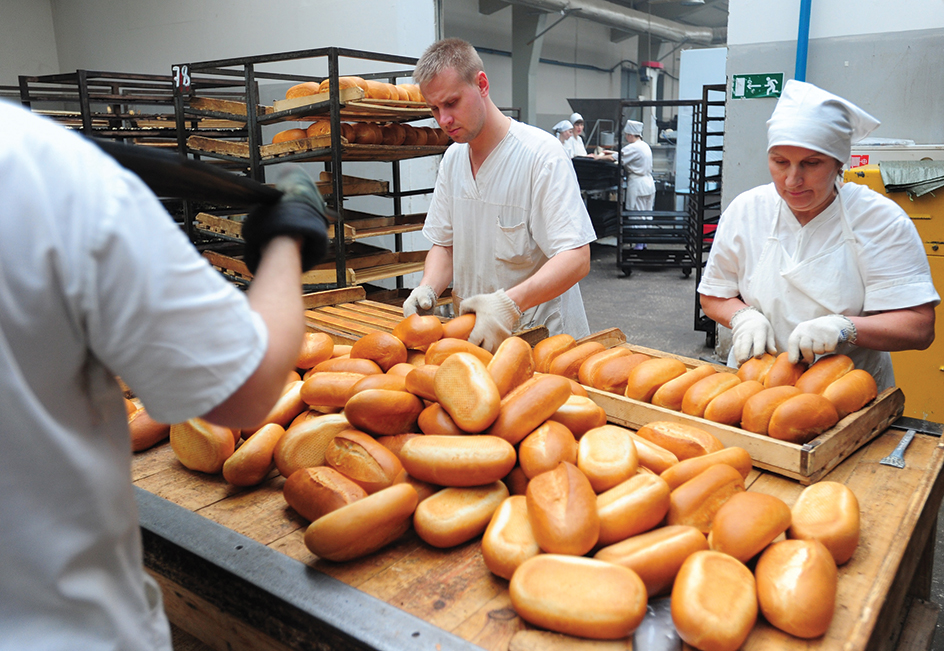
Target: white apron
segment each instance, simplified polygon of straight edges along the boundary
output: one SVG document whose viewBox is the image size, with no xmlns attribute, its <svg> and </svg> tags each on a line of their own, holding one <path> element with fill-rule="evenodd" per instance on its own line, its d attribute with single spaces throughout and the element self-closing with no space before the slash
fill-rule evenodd
<svg viewBox="0 0 944 651">
<path fill-rule="evenodd" d="M 785 352 L 790 335 L 799 323 L 830 314 L 861 315 L 864 307 L 865 290 L 858 264 L 857 243 L 846 218 L 841 193 L 838 193 L 838 214 L 843 236 L 839 244 L 808 259 L 796 261 L 786 251 L 777 236 L 779 221 L 785 205 L 781 198 L 767 239 L 754 273 L 741 292 L 742 299 L 762 312 L 773 326 L 778 351 Z M 845 354 L 852 358 L 856 367 L 866 370 L 875 378 L 879 392 L 895 384 L 890 353 L 866 349 L 845 343 L 839 345 L 835 352 Z M 729 364 L 733 363 L 733 349 L 729 358 Z"/>
<path fill-rule="evenodd" d="M 627 176 L 627 181 L 625 201 L 625 210 L 653 210 L 656 189 L 652 175 L 638 175 L 630 173 Z"/>
</svg>

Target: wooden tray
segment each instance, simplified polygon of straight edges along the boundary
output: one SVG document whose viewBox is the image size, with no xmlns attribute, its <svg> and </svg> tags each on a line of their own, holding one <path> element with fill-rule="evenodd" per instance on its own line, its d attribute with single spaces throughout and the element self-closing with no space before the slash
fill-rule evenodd
<svg viewBox="0 0 944 651">
<path fill-rule="evenodd" d="M 394 161 L 444 153 L 447 145 L 402 145 L 398 146 L 386 145 L 351 144 L 342 137 L 342 159 L 352 161 Z M 266 161 L 292 156 L 294 160 L 323 161 L 331 160 L 330 134 L 260 146 L 261 159 Z M 189 137 L 187 142 L 189 150 L 249 160 L 250 155 L 248 141 L 225 140 L 194 135 Z M 311 152 L 307 157 L 301 155 Z"/>
<path fill-rule="evenodd" d="M 341 104 L 341 118 L 348 120 L 373 121 L 381 122 L 414 120 L 433 117 L 431 111 L 424 102 L 417 102 L 394 100 L 381 100 L 365 98 L 362 88 L 349 88 L 340 90 L 339 97 Z M 296 115 L 303 110 L 313 113 L 327 114 L 330 93 L 324 93 L 284 100 L 273 101 L 272 113 L 290 112 Z M 284 119 L 299 119 L 296 117 L 288 116 Z"/>
</svg>

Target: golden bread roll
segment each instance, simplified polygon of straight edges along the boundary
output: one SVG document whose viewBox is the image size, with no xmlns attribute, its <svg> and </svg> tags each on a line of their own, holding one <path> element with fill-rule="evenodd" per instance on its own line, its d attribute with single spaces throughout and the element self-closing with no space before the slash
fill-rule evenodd
<svg viewBox="0 0 944 651">
<path fill-rule="evenodd" d="M 406 347 L 401 340 L 389 333 L 383 332 L 372 332 L 362 337 L 353 344 L 350 354 L 351 359 L 367 359 L 375 362 L 385 372 L 395 364 L 405 362 L 407 358 Z"/>
<path fill-rule="evenodd" d="M 331 357 L 336 358 L 347 356 L 349 356 L 352 346 L 345 344 L 334 344 Z"/>
<path fill-rule="evenodd" d="M 323 371 L 314 373 L 301 384 L 300 397 L 307 405 L 337 407 L 342 409 L 353 394 L 353 387 L 362 379 L 370 376 L 359 373 L 336 371 Z M 373 377 L 386 377 L 382 374 L 374 374 Z"/>
<path fill-rule="evenodd" d="M 837 380 L 855 368 L 854 362 L 848 356 L 841 354 L 832 354 L 821 357 L 808 367 L 796 381 L 795 385 L 801 392 L 822 394 L 825 389 L 833 382 Z"/>
<path fill-rule="evenodd" d="M 588 397 L 577 395 L 571 395 L 559 409 L 550 416 L 550 420 L 558 422 L 566 426 L 576 438 L 582 437 L 587 431 L 607 424 L 607 418 L 605 410 Z"/>
<path fill-rule="evenodd" d="M 787 352 L 779 354 L 770 368 L 763 382 L 766 388 L 788 385 L 794 385 L 799 378 L 807 368 L 809 366 L 802 360 L 796 363 L 790 363 Z"/>
<path fill-rule="evenodd" d="M 410 96 L 410 101 L 425 103 L 425 99 L 418 85 L 416 84 L 401 84 L 408 92 Z"/>
<path fill-rule="evenodd" d="M 542 473 L 555 469 L 563 460 L 573 464 L 577 464 L 577 441 L 569 429 L 560 423 L 548 420 L 528 435 L 520 442 L 518 452 L 518 462 L 525 476 L 530 479 Z"/>
<path fill-rule="evenodd" d="M 307 138 L 309 136 L 306 130 L 298 128 L 286 129 L 275 134 L 272 139 L 272 144 L 278 144 L 284 142 L 300 140 Z"/>
<path fill-rule="evenodd" d="M 789 506 L 777 497 L 757 492 L 739 492 L 728 499 L 715 515 L 708 536 L 709 545 L 711 549 L 729 554 L 746 564 L 789 528 L 791 515 Z"/>
<path fill-rule="evenodd" d="M 511 495 L 516 495 L 525 496 L 527 487 L 530 480 L 524 473 L 521 467 L 516 465 L 502 480 L 509 489 Z"/>
<path fill-rule="evenodd" d="M 682 400 L 681 411 L 686 414 L 698 417 L 703 417 L 706 408 L 713 399 L 729 389 L 741 383 L 741 381 L 735 373 L 719 372 L 699 380 L 692 385 L 685 393 Z"/>
<path fill-rule="evenodd" d="M 343 90 L 344 89 L 356 87 L 362 88 L 366 92 L 368 86 L 366 81 L 363 78 L 355 76 L 344 76 L 338 78 L 338 88 Z M 318 93 L 325 93 L 330 92 L 330 78 L 326 78 L 319 84 Z"/>
<path fill-rule="evenodd" d="M 588 398 L 589 394 L 584 387 L 580 385 L 578 381 L 568 378 L 571 388 L 571 392 L 573 396 L 578 396 Z"/>
<path fill-rule="evenodd" d="M 316 373 L 325 372 L 346 372 L 357 373 L 362 375 L 377 374 L 383 373 L 382 369 L 375 361 L 364 358 L 334 357 L 316 365 L 312 370 Z"/>
<path fill-rule="evenodd" d="M 694 457 L 700 456 L 721 450 L 725 447 L 714 435 L 702 429 L 683 423 L 677 423 L 669 421 L 653 421 L 636 430 L 636 435 L 672 453 L 680 461 Z"/>
<path fill-rule="evenodd" d="M 317 120 L 309 125 L 306 130 L 306 136 L 312 138 L 324 135 L 330 135 L 331 131 L 331 124 L 330 120 Z"/>
<path fill-rule="evenodd" d="M 442 487 L 414 478 L 404 471 L 401 475 L 402 481 L 398 480 L 396 483 L 406 483 L 414 487 L 418 495 L 418 502 L 420 503 L 431 497 L 440 491 Z"/>
<path fill-rule="evenodd" d="M 775 387 L 770 387 L 752 396 L 745 402 L 741 419 L 741 428 L 756 434 L 767 434 L 770 418 L 777 407 L 788 399 L 801 393 L 794 385 L 782 385 Z"/>
<path fill-rule="evenodd" d="M 500 480 L 483 486 L 445 488 L 420 503 L 415 511 L 413 523 L 415 531 L 420 538 L 434 547 L 447 548 L 462 544 L 482 534 L 486 529 L 493 515 L 500 505 L 510 495 L 507 488 Z"/>
<path fill-rule="evenodd" d="M 354 134 L 354 140 L 356 144 L 382 144 L 383 140 L 383 132 L 380 126 L 374 123 L 366 122 L 357 122 L 353 124 Z"/>
<path fill-rule="evenodd" d="M 749 398 L 766 389 L 761 382 L 754 380 L 747 380 L 739 383 L 723 392 L 710 401 L 705 409 L 703 416 L 706 420 L 723 424 L 735 426 L 741 422 L 744 406 Z"/>
<path fill-rule="evenodd" d="M 310 418 L 288 428 L 276 445 L 274 452 L 274 461 L 281 475 L 286 478 L 299 469 L 324 465 L 325 460 L 324 456 L 325 450 L 333 437 L 343 430 L 350 429 L 351 425 L 343 414 L 324 414 Z"/>
<path fill-rule="evenodd" d="M 423 400 L 409 392 L 372 389 L 352 395 L 344 407 L 344 412 L 352 427 L 376 436 L 392 435 L 416 431 L 418 417 L 425 407 Z"/>
<path fill-rule="evenodd" d="M 227 482 L 235 486 L 253 486 L 261 483 L 274 468 L 274 450 L 278 442 L 285 432 L 284 428 L 275 422 L 265 425 L 253 433 L 223 464 L 222 473 Z"/>
<path fill-rule="evenodd" d="M 316 520 L 330 512 L 367 496 L 367 492 L 351 480 L 327 465 L 300 469 L 289 475 L 282 488 L 282 494 L 288 505 L 309 522 Z"/>
<path fill-rule="evenodd" d="M 666 482 L 659 475 L 647 474 L 637 474 L 597 496 L 597 509 L 600 521 L 600 531 L 597 544 L 603 546 L 611 545 L 655 528 L 667 514 L 669 506 L 670 490 Z"/>
<path fill-rule="evenodd" d="M 372 437 L 363 432 L 355 430 L 345 430 L 336 434 L 325 449 L 325 463 L 358 484 L 369 494 L 374 493 L 392 485 L 403 468 L 401 462 L 395 454 Z"/>
<path fill-rule="evenodd" d="M 745 565 L 729 555 L 709 550 L 695 552 L 685 561 L 677 574 L 671 595 L 671 611 L 673 622 L 679 635 L 684 642 L 698 649 L 714 651 L 735 651 L 741 647 L 756 622 L 758 609 L 756 584 L 754 577 Z"/>
<path fill-rule="evenodd" d="M 430 345 L 425 354 L 425 364 L 441 365 L 446 358 L 458 352 L 463 352 L 471 354 L 479 358 L 486 366 L 492 360 L 493 356 L 490 352 L 463 339 L 454 338 L 443 336 L 444 337 Z"/>
<path fill-rule="evenodd" d="M 516 452 L 513 446 L 500 438 L 486 435 L 470 436 L 455 436 L 425 435 L 406 441 L 400 452 L 401 462 L 409 474 L 417 479 L 441 486 L 464 487 L 489 484 L 506 476 L 516 463 Z"/>
<path fill-rule="evenodd" d="M 628 373 L 626 388 L 624 394 L 627 398 L 649 403 L 654 394 L 663 384 L 685 373 L 687 369 L 681 361 L 671 358 L 652 358 L 639 363 Z"/>
<path fill-rule="evenodd" d="M 403 144 L 405 146 L 412 146 L 416 145 L 419 137 L 419 130 L 412 126 L 405 123 L 404 128 L 405 132 L 405 136 Z"/>
<path fill-rule="evenodd" d="M 600 342 L 590 341 L 575 346 L 553 357 L 548 366 L 548 373 L 563 376 L 574 380 L 578 380 L 579 369 L 583 362 L 596 353 L 601 352 L 606 349 Z"/>
<path fill-rule="evenodd" d="M 640 467 L 650 470 L 655 474 L 661 474 L 666 470 L 679 462 L 678 458 L 670 451 L 646 439 L 641 437 L 635 432 L 631 430 L 627 430 L 635 443 Z"/>
<path fill-rule="evenodd" d="M 775 356 L 765 352 L 761 357 L 751 357 L 738 368 L 737 375 L 743 381 L 754 380 L 763 384 L 767 374 L 777 358 Z"/>
<path fill-rule="evenodd" d="M 442 405 L 437 402 L 433 402 L 426 407 L 420 414 L 417 420 L 418 427 L 423 434 L 428 435 L 439 435 L 460 436 L 468 434 L 458 426 Z"/>
<path fill-rule="evenodd" d="M 623 346 L 615 346 L 611 348 L 602 350 L 586 358 L 580 366 L 577 379 L 582 385 L 593 386 L 592 382 L 592 378 L 599 365 L 605 361 L 619 357 L 628 356 L 633 353 L 630 349 Z"/>
<path fill-rule="evenodd" d="M 284 428 L 288 426 L 298 415 L 308 408 L 308 404 L 302 399 L 301 392 L 304 383 L 300 380 L 287 383 L 284 387 L 281 395 L 264 419 L 256 426 L 243 429 L 241 434 L 246 438 L 266 424 L 277 424 Z"/>
<path fill-rule="evenodd" d="M 785 400 L 772 413 L 768 426 L 768 435 L 773 438 L 803 445 L 835 425 L 839 419 L 837 410 L 829 400 L 818 394 L 803 393 Z"/>
<path fill-rule="evenodd" d="M 541 375 L 528 380 L 502 398 L 499 414 L 487 432 L 492 435 L 500 437 L 516 446 L 521 440 L 545 421 L 563 405 L 572 394 L 570 381 L 560 376 L 552 375 Z"/>
<path fill-rule="evenodd" d="M 406 386 L 405 375 L 393 371 L 396 366 L 390 369 L 387 373 L 379 374 L 366 375 L 356 382 L 351 389 L 350 395 L 354 395 L 362 391 L 373 389 L 382 389 L 396 391 L 406 391 Z"/>
<path fill-rule="evenodd" d="M 565 334 L 558 334 L 539 341 L 534 347 L 533 354 L 535 372 L 547 373 L 550 364 L 556 356 L 576 346 L 576 341 L 571 335 Z"/>
<path fill-rule="evenodd" d="M 528 517 L 525 495 L 512 495 L 503 500 L 492 516 L 482 537 L 481 546 L 482 556 L 487 568 L 494 574 L 509 581 L 515 571 L 524 561 L 541 553 L 540 548 L 535 538 Z"/>
<path fill-rule="evenodd" d="M 374 552 L 394 541 L 409 529 L 418 500 L 417 492 L 410 484 L 400 483 L 334 510 L 311 523 L 305 533 L 304 542 L 309 551 L 321 558 L 337 562 L 352 560 Z"/>
<path fill-rule="evenodd" d="M 745 490 L 744 479 L 736 469 L 726 464 L 718 464 L 709 467 L 671 492 L 669 509 L 665 521 L 672 526 L 678 524 L 692 526 L 707 535 L 717 511 L 734 495 Z"/>
<path fill-rule="evenodd" d="M 308 369 L 313 368 L 320 363 L 330 359 L 333 355 L 335 346 L 333 341 L 330 336 L 324 333 L 310 332 L 305 332 L 303 338 L 302 346 L 295 364 L 296 368 L 303 369 Z"/>
<path fill-rule="evenodd" d="M 710 365 L 706 364 L 689 369 L 681 375 L 660 386 L 652 396 L 650 401 L 653 405 L 680 412 L 685 394 L 692 385 L 704 378 L 717 373 L 716 369 Z"/>
<path fill-rule="evenodd" d="M 411 363 L 409 355 L 411 352 L 416 353 L 420 351 L 412 351 L 408 350 L 408 361 L 396 364 L 386 371 L 386 375 L 403 377 L 405 382 L 405 377 L 417 367 L 415 364 Z M 401 390 L 406 390 L 405 387 Z"/>
<path fill-rule="evenodd" d="M 287 100 L 305 96 L 315 95 L 320 92 L 320 83 L 316 82 L 304 82 L 291 86 L 286 92 L 285 97 Z"/>
<path fill-rule="evenodd" d="M 760 609 L 767 621 L 777 628 L 793 636 L 805 639 L 816 638 L 826 633 L 834 616 L 838 576 L 836 565 L 826 548 L 817 541 L 787 540 L 775 543 L 766 549 L 759 559 L 755 570 L 757 593 Z"/>
<path fill-rule="evenodd" d="M 805 540 L 817 540 L 829 550 L 837 565 L 841 565 L 851 559 L 858 545 L 860 534 L 860 510 L 856 496 L 848 487 L 841 483 L 829 481 L 822 481 L 804 488 L 791 510 L 791 524 L 788 534 L 789 538 Z"/>
<path fill-rule="evenodd" d="M 528 516 L 536 539 L 542 550 L 548 553 L 582 556 L 591 550 L 597 543 L 600 525 L 596 504 L 596 496 L 588 479 L 575 465 L 562 461 L 556 469 L 537 475 L 529 481 L 526 492 Z"/>
<path fill-rule="evenodd" d="M 424 434 L 416 433 L 406 433 L 402 434 L 377 437 L 376 441 L 392 452 L 399 458 L 402 447 L 407 441 L 418 436 L 422 436 Z"/>
<path fill-rule="evenodd" d="M 634 442 L 626 430 L 620 427 L 604 425 L 586 432 L 579 440 L 577 466 L 587 477 L 596 494 L 610 489 L 635 475 L 638 467 L 638 458 Z"/>
<path fill-rule="evenodd" d="M 463 430 L 470 433 L 482 432 L 494 422 L 498 415 L 501 404 L 501 397 L 496 385 L 484 363 L 477 357 L 468 353 L 458 352 L 446 358 L 439 367 L 434 378 L 434 390 L 438 401 L 456 424 Z"/>
<path fill-rule="evenodd" d="M 356 130 L 353 124 L 345 122 L 340 123 L 341 134 L 342 138 L 347 141 L 347 144 L 354 143 L 356 140 Z"/>
<path fill-rule="evenodd" d="M 443 338 L 447 338 L 467 340 L 475 324 L 475 313 L 468 313 L 454 318 L 443 323 Z"/>
<path fill-rule="evenodd" d="M 653 358 L 648 355 L 640 353 L 633 353 L 626 356 L 617 356 L 604 360 L 597 365 L 592 375 L 590 386 L 603 391 L 625 395 L 630 372 L 638 365 Z"/>
<path fill-rule="evenodd" d="M 393 328 L 392 333 L 397 338 L 409 349 L 426 350 L 428 346 L 443 337 L 443 323 L 435 316 L 414 314 L 403 319 Z"/>
<path fill-rule="evenodd" d="M 171 447 L 178 460 L 188 469 L 213 474 L 221 472 L 224 462 L 234 453 L 236 438 L 232 429 L 210 423 L 200 418 L 194 418 L 184 422 L 171 425 L 169 436 Z"/>
<path fill-rule="evenodd" d="M 644 582 L 648 595 L 652 597 L 669 591 L 681 566 L 689 556 L 698 551 L 708 550 L 708 544 L 704 534 L 693 527 L 680 525 L 670 525 L 651 530 L 631 537 L 601 549 L 595 554 L 594 558 L 626 567 L 636 572 Z"/>
<path fill-rule="evenodd" d="M 531 346 L 524 340 L 516 336 L 512 336 L 505 339 L 500 345 L 487 365 L 488 372 L 492 377 L 502 398 L 512 390 L 533 376 L 534 366 Z"/>
<path fill-rule="evenodd" d="M 366 80 L 367 86 L 366 96 L 368 99 L 387 100 L 391 99 L 391 85 L 386 82 L 368 79 Z"/>
<path fill-rule="evenodd" d="M 413 144 L 416 146 L 426 146 L 429 138 L 429 133 L 421 127 L 414 127 L 413 130 L 415 135 Z"/>
<path fill-rule="evenodd" d="M 381 127 L 383 136 L 381 145 L 396 146 L 402 145 L 406 137 L 406 131 L 404 126 L 398 123 L 392 123 Z"/>
<path fill-rule="evenodd" d="M 159 423 L 150 416 L 143 407 L 130 414 L 128 420 L 132 451 L 139 452 L 150 448 L 169 437 L 171 428 L 170 424 Z"/>
<path fill-rule="evenodd" d="M 434 385 L 434 381 L 439 365 L 431 364 L 427 364 L 413 369 L 405 376 L 405 389 L 425 400 L 435 401 L 436 397 Z"/>
<path fill-rule="evenodd" d="M 673 490 L 702 472 L 709 467 L 720 463 L 724 463 L 733 467 L 746 479 L 752 468 L 752 460 L 748 452 L 740 447 L 732 446 L 700 456 L 690 458 L 680 462 L 666 469 L 661 473 L 661 477 L 667 482 L 671 490 Z"/>
<path fill-rule="evenodd" d="M 593 559 L 544 553 L 523 562 L 512 577 L 509 586 L 509 594 L 514 611 L 523 619 L 533 625 L 556 632 L 591 639 L 614 640 L 626 638 L 640 625 L 646 613 L 647 597 L 645 586 L 637 574 L 627 568 Z"/>
<path fill-rule="evenodd" d="M 872 375 L 861 369 L 854 369 L 830 384 L 823 390 L 822 395 L 835 406 L 840 419 L 862 408 L 877 397 L 877 385 Z"/>
</svg>

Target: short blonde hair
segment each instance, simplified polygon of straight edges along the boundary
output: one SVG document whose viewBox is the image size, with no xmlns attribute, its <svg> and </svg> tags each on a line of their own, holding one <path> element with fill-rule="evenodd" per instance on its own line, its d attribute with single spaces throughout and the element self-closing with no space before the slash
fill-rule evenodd
<svg viewBox="0 0 944 651">
<path fill-rule="evenodd" d="M 420 58 L 413 72 L 413 79 L 418 84 L 423 85 L 445 70 L 451 68 L 457 72 L 460 78 L 470 84 L 475 84 L 476 76 L 484 67 L 480 57 L 472 45 L 466 41 L 458 38 L 448 38 L 436 42 L 429 46 Z"/>
</svg>

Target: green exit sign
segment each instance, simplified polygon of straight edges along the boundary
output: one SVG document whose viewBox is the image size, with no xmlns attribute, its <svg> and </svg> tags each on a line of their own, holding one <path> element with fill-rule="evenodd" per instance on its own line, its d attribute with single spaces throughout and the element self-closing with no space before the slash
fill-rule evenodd
<svg viewBox="0 0 944 651">
<path fill-rule="evenodd" d="M 776 98 L 780 96 L 783 86 L 783 73 L 762 73 L 759 74 L 733 75 L 732 99 Z"/>
</svg>

